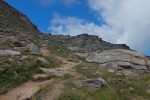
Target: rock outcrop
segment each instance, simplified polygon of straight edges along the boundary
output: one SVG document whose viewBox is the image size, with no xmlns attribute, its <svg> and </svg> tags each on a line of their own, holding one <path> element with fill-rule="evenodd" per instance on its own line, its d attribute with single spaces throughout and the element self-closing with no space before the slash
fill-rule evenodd
<svg viewBox="0 0 150 100">
<path fill-rule="evenodd" d="M 27 44 L 27 48 L 26 46 L 27 50 L 28 51 L 33 54 L 38 54 L 39 52 L 39 47 L 32 43 L 33 44 Z"/>
<path fill-rule="evenodd" d="M 127 45 L 123 44 L 113 44 L 102 40 L 102 38 L 100 38 L 97 36 L 85 34 L 80 34 L 82 35 L 75 36 L 68 38 L 67 43 L 68 46 L 66 46 L 70 48 L 69 49 L 71 48 L 72 49 L 75 51 L 82 51 L 81 49 L 89 51 L 101 51 L 105 50 L 120 49 L 125 49 L 129 50 L 130 49 Z"/>
<path fill-rule="evenodd" d="M 22 53 L 18 51 L 8 50 L 0 50 L 0 57 L 4 57 L 9 56 L 13 57 L 16 56 L 20 56 L 21 54 Z"/>
<path fill-rule="evenodd" d="M 150 61 L 150 56 L 148 56 L 147 57 Z"/>
<path fill-rule="evenodd" d="M 97 78 L 99 79 L 94 79 L 80 80 L 74 81 L 74 84 L 79 87 L 89 87 L 93 88 L 100 89 L 105 86 L 109 86 L 107 82 L 103 79 L 101 78 Z"/>
<path fill-rule="evenodd" d="M 141 70 L 145 70 L 149 69 L 150 65 L 150 62 L 148 58 L 142 54 L 138 52 L 129 50 L 117 49 L 114 50 L 106 50 L 102 52 L 98 52 L 84 53 L 76 53 L 76 55 L 80 56 L 78 57 L 84 58 L 86 61 L 92 63 L 90 62 L 98 63 L 104 66 L 109 68 L 122 69 L 130 69 Z"/>
</svg>

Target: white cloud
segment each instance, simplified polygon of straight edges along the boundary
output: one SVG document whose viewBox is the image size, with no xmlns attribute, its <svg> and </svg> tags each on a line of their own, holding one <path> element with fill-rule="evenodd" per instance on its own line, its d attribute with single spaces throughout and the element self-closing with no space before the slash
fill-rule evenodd
<svg viewBox="0 0 150 100">
<path fill-rule="evenodd" d="M 125 43 L 129 45 L 131 47 L 138 50 L 143 50 L 149 48 L 150 48 L 149 37 L 150 39 L 150 27 L 149 29 L 150 23 L 150 10 L 149 12 L 150 6 L 150 0 L 111 0 L 87 0 L 90 2 L 88 2 L 91 9 L 95 11 L 98 14 L 102 16 L 104 21 L 110 26 L 116 31 L 112 32 L 115 34 L 118 33 L 119 39 L 118 37 L 116 43 Z"/>
<path fill-rule="evenodd" d="M 56 13 L 54 19 L 51 20 L 51 26 L 47 29 L 51 32 L 57 34 L 75 35 L 77 35 L 83 33 L 87 33 L 100 36 L 101 38 L 102 36 L 104 40 L 108 40 L 112 42 L 116 42 L 114 40 L 118 37 L 112 33 L 111 29 L 109 29 L 109 27 L 102 25 L 104 26 L 99 26 L 91 22 L 89 22 L 85 20 L 75 17 L 63 17 L 57 14 Z"/>
<path fill-rule="evenodd" d="M 50 31 L 54 33 L 62 33 L 66 34 L 75 35 L 82 33 L 88 33 L 92 34 L 97 35 L 110 42 L 119 43 L 124 43 L 128 45 L 132 48 L 143 52 L 150 48 L 149 37 L 150 39 L 150 27 L 149 29 L 150 23 L 150 10 L 149 12 L 150 6 L 150 0 L 101 0 L 87 0 L 90 9 L 96 13 L 97 17 L 97 19 L 99 19 L 103 18 L 103 20 L 108 24 L 100 26 L 82 19 L 74 17 L 67 17 L 55 16 L 53 20 L 51 21 L 51 25 L 49 28 Z"/>
<path fill-rule="evenodd" d="M 79 2 L 77 1 L 79 0 L 38 0 L 42 5 L 47 6 L 55 3 L 59 3 L 67 5 L 71 5 Z"/>
</svg>

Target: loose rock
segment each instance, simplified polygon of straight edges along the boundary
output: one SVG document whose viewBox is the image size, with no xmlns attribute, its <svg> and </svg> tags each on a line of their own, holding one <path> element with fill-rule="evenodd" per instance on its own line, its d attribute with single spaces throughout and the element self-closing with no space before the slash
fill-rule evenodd
<svg viewBox="0 0 150 100">
<path fill-rule="evenodd" d="M 8 50 L 0 50 L 0 56 L 20 56 L 21 54 L 22 53 L 18 51 Z"/>
<path fill-rule="evenodd" d="M 102 66 L 105 66 L 106 68 L 121 69 L 127 69 L 131 70 L 129 69 L 140 70 L 148 70 L 148 69 L 150 65 L 148 58 L 142 54 L 135 51 L 119 49 L 114 49 L 116 50 L 106 50 L 102 52 L 98 52 L 84 53 L 74 53 L 77 55 L 81 58 L 86 60 L 88 62 L 98 63 Z"/>
<path fill-rule="evenodd" d="M 27 44 L 27 51 L 28 51 L 33 54 L 38 54 L 39 52 L 39 47 L 34 44 Z"/>
<path fill-rule="evenodd" d="M 39 57 L 35 60 L 35 64 L 38 65 L 48 65 L 49 63 L 45 58 Z"/>
<path fill-rule="evenodd" d="M 99 79 L 92 79 L 82 80 L 78 80 L 73 83 L 79 87 L 89 87 L 93 88 L 100 89 L 105 86 L 108 86 L 107 82 L 103 79 L 101 78 L 97 78 Z"/>
</svg>

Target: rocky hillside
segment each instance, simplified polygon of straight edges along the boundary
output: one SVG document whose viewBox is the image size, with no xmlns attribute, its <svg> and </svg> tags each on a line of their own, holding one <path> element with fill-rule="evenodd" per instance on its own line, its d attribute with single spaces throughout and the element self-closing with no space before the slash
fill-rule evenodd
<svg viewBox="0 0 150 100">
<path fill-rule="evenodd" d="M 82 35 L 75 36 L 68 38 L 67 42 L 67 46 L 70 47 L 70 50 L 72 46 L 73 47 L 77 50 L 78 47 L 80 50 L 80 48 L 88 51 L 101 51 L 105 50 L 120 49 L 130 49 L 127 45 L 123 44 L 113 44 L 102 40 L 102 38 L 100 38 L 97 36 L 85 34 L 80 34 Z M 76 46 L 77 48 L 75 48 Z"/>
<path fill-rule="evenodd" d="M 2 1 L 1 3 L 0 1 L 0 32 L 4 32 L 8 33 L 6 32 L 12 33 L 10 32 L 15 33 L 38 33 L 39 31 L 35 25 L 31 23 L 27 16 L 17 10 L 6 3 L 7 2 Z"/>
<path fill-rule="evenodd" d="M 77 36 L 53 35 L 42 34 L 30 20 L 23 14 L 9 5 L 5 2 L 0 2 L 0 100 L 149 100 L 150 96 L 150 60 L 145 55 L 135 51 L 131 50 L 127 45 L 123 44 L 114 44 L 106 42 L 97 36 L 90 35 L 86 34 L 82 34 Z"/>
<path fill-rule="evenodd" d="M 0 49 L 16 49 L 18 47 L 23 47 L 27 45 L 28 44 L 34 43 L 38 44 L 39 43 L 38 41 L 40 37 L 39 37 L 41 33 L 34 24 L 30 21 L 28 17 L 19 11 L 12 7 L 10 5 L 3 1 L 1 1 L 0 4 Z"/>
</svg>

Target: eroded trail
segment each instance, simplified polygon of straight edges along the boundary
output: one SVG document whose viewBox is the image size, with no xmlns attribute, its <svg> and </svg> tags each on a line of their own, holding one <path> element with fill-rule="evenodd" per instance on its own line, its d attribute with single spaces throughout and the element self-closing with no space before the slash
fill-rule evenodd
<svg viewBox="0 0 150 100">
<path fill-rule="evenodd" d="M 71 61 L 68 61 L 68 60 L 62 57 L 56 56 L 56 55 L 53 57 L 57 58 L 55 59 L 61 61 L 60 67 L 55 68 L 51 68 L 47 69 L 47 71 L 52 72 L 65 74 L 69 74 L 76 77 L 77 76 L 75 68 L 75 65 L 79 64 Z M 49 48 L 41 48 L 41 50 L 40 50 L 42 54 L 46 56 L 47 55 L 52 55 L 48 49 Z"/>
<path fill-rule="evenodd" d="M 58 81 L 56 84 L 52 84 L 54 82 L 55 80 L 56 79 L 52 79 L 50 80 L 39 82 L 33 82 L 31 81 L 24 83 L 21 85 L 17 87 L 10 90 L 5 94 L 0 95 L 0 100 L 22 100 L 31 98 L 38 92 L 43 88 L 50 84 L 51 84 L 53 85 L 52 86 L 53 88 L 45 94 L 46 96 L 41 100 L 57 100 L 57 99 L 61 94 L 63 91 L 64 86 L 64 82 Z M 62 62 L 61 66 L 56 68 L 48 69 L 49 70 L 55 72 L 67 74 L 70 74 L 74 76 L 76 75 L 76 71 L 75 71 L 74 67 L 77 63 L 72 62 L 68 61 L 63 58 L 59 57 L 56 58 L 62 61 Z"/>
<path fill-rule="evenodd" d="M 61 57 L 58 57 L 57 55 L 56 59 L 61 61 L 63 63 L 60 65 L 61 66 L 56 68 L 50 69 L 49 70 L 62 73 L 67 74 L 69 74 L 73 76 L 74 76 L 78 75 L 76 74 L 75 65 L 79 64 L 78 63 L 72 62 L 65 59 Z"/>
<path fill-rule="evenodd" d="M 49 90 L 45 95 L 46 96 L 42 97 L 42 99 L 40 100 L 57 100 L 62 93 L 64 88 L 64 84 L 61 82 L 54 84 L 50 92 Z"/>
<path fill-rule="evenodd" d="M 77 74 L 75 68 L 74 68 L 76 64 L 79 64 L 77 63 L 71 62 L 63 58 L 57 56 L 56 58 L 62 62 L 61 66 L 56 68 L 50 68 L 46 70 L 49 70 L 49 72 L 61 73 L 65 74 L 69 74 L 75 77 L 77 76 Z M 44 97 L 42 97 L 42 100 L 57 100 L 59 97 L 63 92 L 65 80 L 61 81 L 57 81 L 57 83 L 55 83 L 52 87 L 52 89 L 46 93 Z"/>
<path fill-rule="evenodd" d="M 50 85 L 52 88 L 51 90 L 46 93 L 44 97 L 42 97 L 42 100 L 57 100 L 60 95 L 62 94 L 64 86 L 65 80 L 57 80 L 54 78 L 52 79 L 50 79 L 45 81 L 39 82 L 35 82 L 29 81 L 18 86 L 18 87 L 10 89 L 5 94 L 1 94 L 0 96 L 0 100 L 23 100 L 30 99 L 36 94 L 43 88 L 45 88 L 45 87 Z M 69 61 L 64 58 L 56 56 L 55 56 L 57 60 L 61 61 L 60 67 L 54 68 L 50 68 L 46 69 L 49 70 L 51 72 L 61 73 L 65 74 L 69 74 L 75 77 L 77 76 L 76 71 L 74 67 L 74 66 L 79 63 L 77 63 Z M 45 50 L 42 51 L 44 52 L 46 56 L 47 55 L 49 54 L 48 50 L 45 49 Z M 39 75 L 39 74 L 36 76 L 43 76 L 43 74 Z M 45 76 L 49 74 L 44 74 Z M 54 83 L 56 84 L 53 84 Z"/>
<path fill-rule="evenodd" d="M 48 81 L 38 82 L 32 82 L 30 81 L 23 84 L 19 86 L 8 91 L 6 94 L 0 95 L 0 100 L 24 100 L 29 99 L 33 96 L 39 91 L 40 91 L 40 89 L 52 83 L 54 80 L 46 80 Z"/>
</svg>

